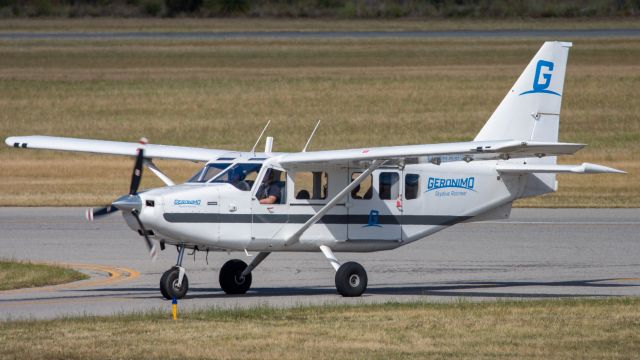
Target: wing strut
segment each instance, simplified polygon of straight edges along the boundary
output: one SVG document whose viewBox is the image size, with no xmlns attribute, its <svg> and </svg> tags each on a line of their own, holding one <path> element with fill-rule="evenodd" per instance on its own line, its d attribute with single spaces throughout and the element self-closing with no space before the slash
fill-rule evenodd
<svg viewBox="0 0 640 360">
<path fill-rule="evenodd" d="M 176 184 L 165 174 L 149 159 L 144 159 L 144 163 L 149 170 L 150 170 L 168 186 L 172 186 Z"/>
<path fill-rule="evenodd" d="M 285 246 L 291 245 L 299 241 L 300 237 L 306 230 L 317 222 L 345 196 L 349 193 L 358 185 L 368 177 L 375 169 L 384 164 L 385 160 L 374 160 L 368 168 L 341 191 L 325 205 L 314 215 L 302 225 L 303 226 L 299 229 L 286 240 Z"/>
<path fill-rule="evenodd" d="M 240 276 L 243 277 L 248 275 L 272 252 L 260 252 L 252 261 L 243 271 Z"/>
</svg>

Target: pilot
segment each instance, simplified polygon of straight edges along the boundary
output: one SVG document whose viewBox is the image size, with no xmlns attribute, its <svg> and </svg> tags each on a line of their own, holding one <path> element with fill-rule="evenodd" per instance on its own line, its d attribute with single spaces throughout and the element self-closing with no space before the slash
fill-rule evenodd
<svg viewBox="0 0 640 360">
<path fill-rule="evenodd" d="M 280 203 L 280 199 L 281 191 L 280 187 L 277 183 L 277 174 L 273 169 L 269 169 L 267 174 L 265 176 L 259 192 L 257 193 L 260 204 L 276 204 Z"/>
</svg>

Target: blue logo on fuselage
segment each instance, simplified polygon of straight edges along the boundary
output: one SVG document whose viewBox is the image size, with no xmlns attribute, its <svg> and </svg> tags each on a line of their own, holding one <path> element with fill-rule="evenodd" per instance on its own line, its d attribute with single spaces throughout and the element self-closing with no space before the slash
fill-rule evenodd
<svg viewBox="0 0 640 360">
<path fill-rule="evenodd" d="M 520 94 L 521 95 L 537 93 L 543 93 L 556 95 L 561 96 L 559 93 L 547 89 L 550 85 L 552 75 L 551 73 L 554 68 L 554 63 L 549 61 L 539 60 L 536 65 L 536 69 L 533 83 L 532 90 L 526 91 Z M 550 72 L 542 73 L 542 68 L 546 68 Z"/>
<path fill-rule="evenodd" d="M 199 206 L 201 202 L 201 200 L 176 200 L 178 199 L 174 200 L 174 205 L 177 206 Z"/>
<path fill-rule="evenodd" d="M 439 178 L 429 177 L 427 183 L 427 192 L 439 189 L 446 188 L 458 188 L 475 191 L 474 189 L 475 183 L 475 177 L 459 178 Z"/>
<path fill-rule="evenodd" d="M 371 226 L 377 227 L 381 227 L 383 226 L 379 225 L 379 211 L 377 210 L 371 210 L 369 214 L 368 221 L 367 225 L 362 226 L 365 227 L 373 227 Z"/>
</svg>

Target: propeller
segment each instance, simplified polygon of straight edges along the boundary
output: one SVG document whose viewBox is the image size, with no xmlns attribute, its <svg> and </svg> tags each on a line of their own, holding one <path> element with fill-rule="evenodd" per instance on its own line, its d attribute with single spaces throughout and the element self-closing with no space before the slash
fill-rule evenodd
<svg viewBox="0 0 640 360">
<path fill-rule="evenodd" d="M 155 260 L 157 253 L 155 246 L 150 239 L 146 230 L 139 217 L 139 213 L 141 208 L 141 198 L 137 195 L 141 180 L 144 163 L 144 147 L 147 143 L 147 139 L 143 137 L 140 141 L 141 146 L 138 151 L 132 173 L 129 194 L 122 196 L 109 205 L 102 208 L 94 209 L 87 209 L 85 216 L 88 221 L 93 221 L 95 218 L 105 216 L 120 210 L 130 212 L 137 222 L 151 256 Z"/>
<path fill-rule="evenodd" d="M 136 195 L 141 181 L 142 174 L 142 170 L 144 163 L 144 152 L 143 147 L 139 147 L 132 174 L 129 193 L 130 196 Z M 87 209 L 85 215 L 86 220 L 90 222 L 97 218 L 111 214 L 120 210 L 120 208 L 114 205 L 122 201 L 123 197 L 121 197 L 113 203 L 104 207 L 95 209 L 93 208 Z M 143 146 L 147 144 L 147 139 L 143 137 L 140 139 L 139 143 Z"/>
<path fill-rule="evenodd" d="M 145 240 L 146 245 L 149 251 L 150 257 L 151 255 L 152 260 L 155 260 L 157 256 L 157 250 L 154 244 L 150 239 L 148 235 L 147 231 L 144 226 L 139 217 L 139 214 L 137 210 L 133 210 L 131 213 L 136 220 L 140 228 L 140 230 Z"/>
<path fill-rule="evenodd" d="M 131 179 L 129 195 L 133 196 L 138 194 L 137 193 L 141 180 L 144 162 L 144 151 L 143 147 L 139 147 L 137 155 Z M 147 138 L 140 138 L 140 144 L 144 146 L 147 142 Z"/>
<path fill-rule="evenodd" d="M 85 215 L 86 220 L 91 222 L 92 221 L 93 221 L 95 217 L 99 217 L 103 216 L 108 215 L 119 210 L 119 209 L 114 206 L 110 205 L 109 205 L 102 208 L 95 209 L 91 208 L 87 209 Z"/>
</svg>

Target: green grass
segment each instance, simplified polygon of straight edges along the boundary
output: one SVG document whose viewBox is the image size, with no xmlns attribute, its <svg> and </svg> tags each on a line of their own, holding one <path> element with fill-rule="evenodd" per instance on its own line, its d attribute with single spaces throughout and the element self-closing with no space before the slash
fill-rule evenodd
<svg viewBox="0 0 640 360">
<path fill-rule="evenodd" d="M 133 141 L 144 135 L 153 143 L 249 150 L 267 119 L 273 120 L 268 134 L 275 137 L 275 151 L 299 151 L 318 118 L 324 120 L 311 146 L 311 150 L 472 140 L 543 41 L 536 39 L 344 39 L 274 40 L 233 39 L 213 41 L 3 41 L 0 59 L 0 136 L 39 134 Z M 560 193 L 519 202 L 517 206 L 640 207 L 640 140 L 640 62 L 640 39 L 578 39 L 571 50 L 563 100 L 560 140 L 590 144 L 576 156 L 561 158 L 562 163 L 598 162 L 628 171 L 630 175 L 560 176 Z M 0 205 L 103 205 L 127 190 L 132 160 L 25 150 L 0 147 Z M 177 180 L 184 180 L 196 170 L 193 164 L 161 161 L 160 166 Z M 254 20 L 222 22 L 222 27 L 253 30 Z M 154 29 L 176 23 L 131 22 L 124 26 Z M 31 30 L 48 29 L 49 21 L 23 22 Z M 143 186 L 161 185 L 151 176 L 146 176 Z M 70 23 L 85 29 L 91 22 Z M 107 19 L 94 26 L 113 26 Z M 207 22 L 195 21 L 193 26 L 210 26 Z M 567 21 L 565 27 L 578 26 L 582 23 Z M 357 28 L 361 23 L 356 21 L 343 24 Z M 333 22 L 310 22 L 316 24 L 329 27 Z M 269 29 L 274 23 L 265 22 L 263 29 Z M 465 26 L 465 21 L 451 25 Z"/>
<path fill-rule="evenodd" d="M 66 283 L 86 279 L 88 276 L 73 269 L 60 266 L 44 264 L 35 264 L 30 262 L 26 262 L 10 260 L 0 260 L 0 291 L 5 290 L 36 287 Z"/>
<path fill-rule="evenodd" d="M 640 351 L 640 300 L 628 298 L 599 300 L 566 300 L 463 302 L 442 304 L 424 303 L 341 306 L 317 306 L 288 309 L 256 308 L 241 310 L 208 310 L 180 313 L 178 321 L 170 320 L 170 302 L 162 312 L 102 317 L 79 317 L 40 321 L 0 321 L 0 355 L 9 358 L 47 359 L 51 358 L 80 359 L 122 358 L 131 359 L 147 358 L 288 359 L 313 358 L 419 359 L 430 358 L 532 358 L 556 359 L 577 358 L 635 358 Z"/>
</svg>

